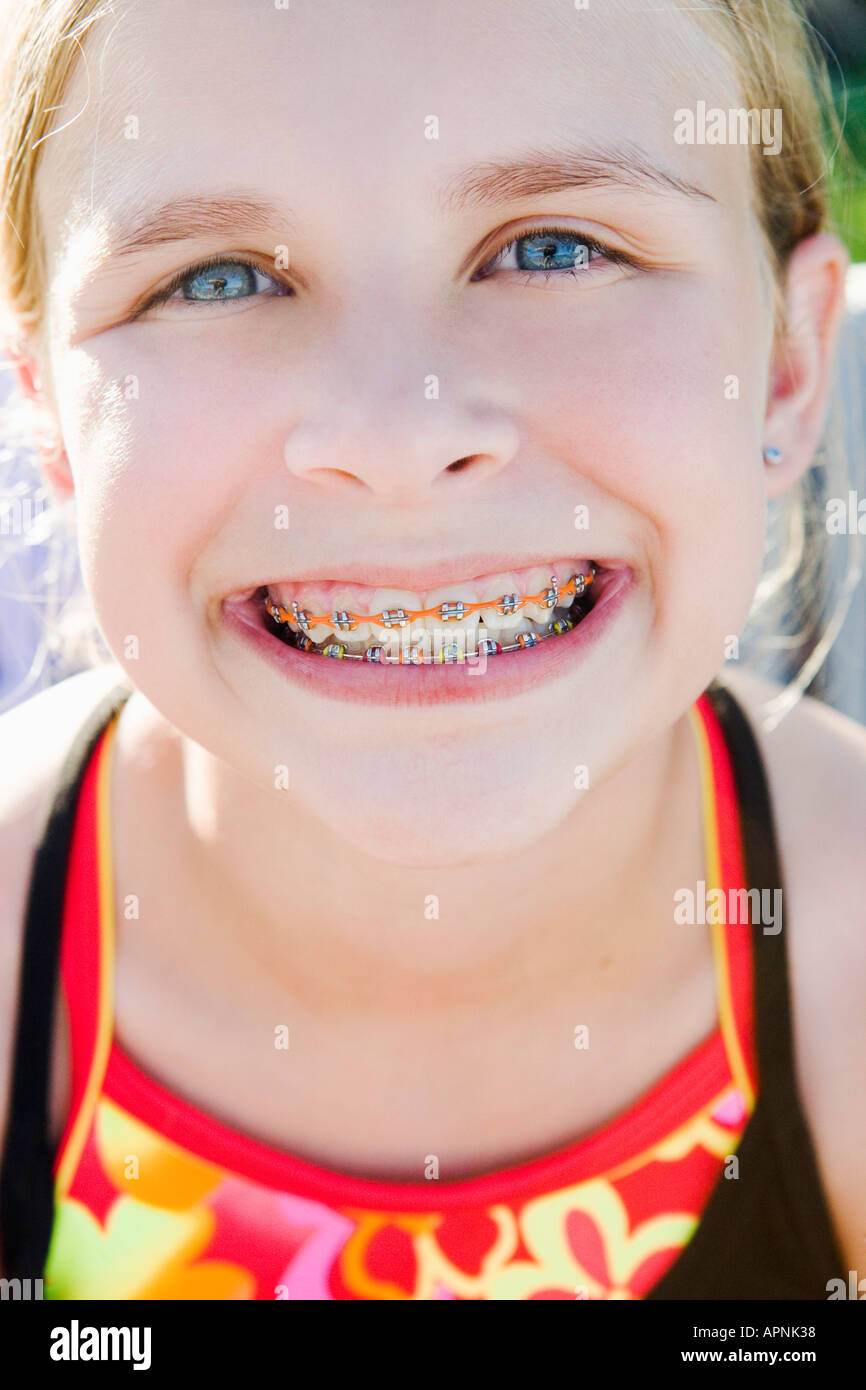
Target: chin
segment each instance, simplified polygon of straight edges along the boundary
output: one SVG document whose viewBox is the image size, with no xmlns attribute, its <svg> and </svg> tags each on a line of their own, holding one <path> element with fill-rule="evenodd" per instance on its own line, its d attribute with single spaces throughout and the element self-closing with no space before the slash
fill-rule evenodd
<svg viewBox="0 0 866 1390">
<path fill-rule="evenodd" d="M 559 825 L 579 800 L 569 763 L 561 756 L 552 763 L 537 759 L 534 746 L 506 754 L 500 745 L 495 764 L 476 753 L 461 757 L 429 749 L 423 756 L 404 749 L 389 757 L 378 754 L 363 766 L 333 766 L 305 786 L 297 785 L 298 800 L 340 837 L 368 856 L 391 866 L 435 868 L 478 865 L 507 859 L 530 848 Z"/>
</svg>

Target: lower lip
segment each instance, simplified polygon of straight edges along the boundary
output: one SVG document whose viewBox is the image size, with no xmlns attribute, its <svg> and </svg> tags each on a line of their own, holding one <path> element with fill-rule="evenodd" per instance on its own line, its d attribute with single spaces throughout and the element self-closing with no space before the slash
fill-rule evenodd
<svg viewBox="0 0 866 1390">
<path fill-rule="evenodd" d="M 543 641 L 536 647 L 489 657 L 484 668 L 472 661 L 405 665 L 343 660 L 298 651 L 267 631 L 263 623 L 260 599 L 224 601 L 221 608 L 222 622 L 293 685 L 337 701 L 404 707 L 440 705 L 452 702 L 477 703 L 516 696 L 543 683 L 569 673 L 607 635 L 635 585 L 635 575 L 629 568 L 604 572 L 601 590 L 591 610 L 572 631 Z"/>
</svg>

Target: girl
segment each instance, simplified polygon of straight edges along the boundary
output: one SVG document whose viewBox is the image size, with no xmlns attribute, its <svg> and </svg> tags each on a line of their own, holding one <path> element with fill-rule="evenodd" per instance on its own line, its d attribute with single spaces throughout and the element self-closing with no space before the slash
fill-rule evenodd
<svg viewBox="0 0 866 1390">
<path fill-rule="evenodd" d="M 864 919 L 861 854 L 866 736 L 859 726 L 805 698 L 769 731 L 763 717 L 778 688 L 738 669 L 737 648 L 761 576 L 767 506 L 795 493 L 821 443 L 848 257 L 827 227 L 826 172 L 805 27 L 789 0 L 553 6 L 532 0 L 286 7 L 169 1 L 35 0 L 14 6 L 6 80 L 3 280 L 17 383 L 40 414 L 42 460 L 57 501 L 72 501 L 85 590 L 112 661 L 29 699 L 0 721 L 3 780 L 3 1256 L 6 1275 L 42 1277 L 51 1298 L 439 1299 L 823 1298 L 864 1261 Z M 778 153 L 753 137 L 782 126 Z"/>
</svg>

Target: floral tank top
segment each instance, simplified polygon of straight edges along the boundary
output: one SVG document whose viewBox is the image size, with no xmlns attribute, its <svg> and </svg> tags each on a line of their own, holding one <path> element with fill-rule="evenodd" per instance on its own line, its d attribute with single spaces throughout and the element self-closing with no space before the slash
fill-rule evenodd
<svg viewBox="0 0 866 1390">
<path fill-rule="evenodd" d="M 718 1010 L 717 1028 L 624 1112 L 563 1148 L 462 1181 L 387 1181 L 345 1174 L 268 1145 L 200 1109 L 141 1069 L 114 1037 L 112 998 L 114 925 L 109 790 L 116 713 L 107 721 L 79 780 L 63 907 L 60 970 L 70 1029 L 72 1105 L 54 1164 L 54 1213 L 45 1272 L 45 1297 L 57 1299 L 408 1300 L 629 1300 L 645 1298 L 691 1241 L 715 1187 L 735 1175 L 737 1149 L 756 1102 L 751 931 L 748 925 L 707 925 L 714 948 Z M 706 887 L 725 891 L 747 887 L 734 781 L 724 734 L 706 694 L 688 712 L 701 766 Z"/>
</svg>

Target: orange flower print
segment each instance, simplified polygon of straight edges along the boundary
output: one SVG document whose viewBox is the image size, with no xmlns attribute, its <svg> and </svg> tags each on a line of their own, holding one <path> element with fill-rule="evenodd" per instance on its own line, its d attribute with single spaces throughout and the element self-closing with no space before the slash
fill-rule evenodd
<svg viewBox="0 0 866 1390">
<path fill-rule="evenodd" d="M 518 1244 L 517 1218 L 509 1207 L 497 1205 L 481 1211 L 475 1209 L 443 1215 L 438 1213 L 383 1213 L 360 1210 L 350 1212 L 358 1226 L 341 1253 L 340 1272 L 347 1288 L 362 1299 L 427 1301 L 459 1298 L 472 1299 L 483 1298 L 491 1276 L 505 1266 Z M 456 1250 L 473 1251 L 458 1264 Z"/>
<path fill-rule="evenodd" d="M 102 1096 L 96 1113 L 95 1132 L 100 1162 L 107 1178 L 118 1191 L 139 1201 L 175 1211 L 184 1211 L 193 1207 L 217 1187 L 223 1176 L 222 1169 L 187 1152 Z"/>
</svg>

